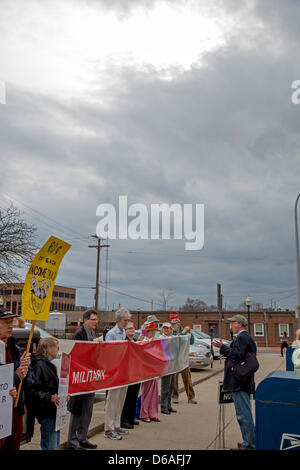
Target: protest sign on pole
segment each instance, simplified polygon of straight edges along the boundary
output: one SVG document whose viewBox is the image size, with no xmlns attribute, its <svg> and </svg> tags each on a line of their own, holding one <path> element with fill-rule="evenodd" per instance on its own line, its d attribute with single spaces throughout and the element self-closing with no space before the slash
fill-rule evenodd
<svg viewBox="0 0 300 470">
<path fill-rule="evenodd" d="M 70 368 L 71 356 L 65 353 L 61 353 L 61 362 L 59 382 L 58 395 L 60 399 L 59 405 L 56 411 L 56 417 L 55 432 L 65 427 L 66 423 L 67 415 L 67 403 L 69 380 Z"/>
<path fill-rule="evenodd" d="M 26 276 L 24 286 L 22 293 L 22 315 L 24 319 L 31 320 L 36 320 L 47 321 L 48 319 L 53 291 L 60 264 L 64 256 L 71 246 L 71 245 L 55 237 L 51 236 L 32 261 Z"/>
<path fill-rule="evenodd" d="M 14 365 L 12 364 L 5 365 L 1 365 L 0 368 L 0 439 L 10 436 L 12 432 L 12 422 L 13 400 L 9 394 L 9 390 L 13 387 Z"/>
<path fill-rule="evenodd" d="M 32 320 L 32 326 L 27 346 L 26 353 L 29 353 L 31 343 L 35 325 L 37 320 L 44 321 L 48 320 L 53 291 L 55 282 L 62 259 L 71 246 L 71 245 L 53 236 L 52 235 L 32 260 L 26 276 L 22 294 L 22 317 L 28 320 Z M 23 380 L 21 382 L 18 389 L 16 401 L 14 406 L 16 407 L 18 402 Z"/>
</svg>

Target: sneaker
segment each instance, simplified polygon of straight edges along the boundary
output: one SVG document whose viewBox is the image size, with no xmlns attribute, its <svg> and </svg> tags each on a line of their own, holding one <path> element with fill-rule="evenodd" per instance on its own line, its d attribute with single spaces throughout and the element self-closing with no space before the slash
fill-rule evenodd
<svg viewBox="0 0 300 470">
<path fill-rule="evenodd" d="M 178 398 L 173 398 L 172 402 L 173 400 L 173 403 L 178 404 L 179 402 Z"/>
<path fill-rule="evenodd" d="M 113 431 L 106 431 L 104 434 L 105 437 L 113 440 L 121 440 L 122 438 L 122 436 L 121 436 L 115 432 Z"/>
<path fill-rule="evenodd" d="M 129 434 L 129 431 L 125 429 L 120 427 L 121 428 L 115 428 L 115 433 L 120 434 L 125 434 L 125 435 Z"/>
<path fill-rule="evenodd" d="M 194 399 L 196 398 L 192 398 L 188 401 L 193 404 L 197 404 L 198 402 Z"/>
</svg>

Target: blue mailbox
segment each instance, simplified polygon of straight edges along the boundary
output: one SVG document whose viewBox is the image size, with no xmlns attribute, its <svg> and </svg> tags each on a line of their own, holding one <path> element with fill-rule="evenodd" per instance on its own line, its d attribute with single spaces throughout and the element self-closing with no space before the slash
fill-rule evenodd
<svg viewBox="0 0 300 470">
<path fill-rule="evenodd" d="M 289 346 L 286 351 L 286 370 L 289 371 L 294 371 L 294 365 L 292 361 L 292 356 L 294 351 L 294 347 L 290 346 Z"/>
<path fill-rule="evenodd" d="M 256 434 L 256 449 L 261 450 L 300 450 L 300 373 L 288 371 L 275 371 L 270 374 L 258 385 L 255 396 Z"/>
</svg>

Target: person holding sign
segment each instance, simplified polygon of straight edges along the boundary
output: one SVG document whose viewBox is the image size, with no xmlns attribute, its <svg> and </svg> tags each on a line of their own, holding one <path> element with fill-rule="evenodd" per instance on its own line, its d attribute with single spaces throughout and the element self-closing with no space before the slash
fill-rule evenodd
<svg viewBox="0 0 300 470">
<path fill-rule="evenodd" d="M 22 380 L 24 380 L 24 386 L 21 391 L 18 403 L 18 406 L 13 408 L 12 429 L 12 433 L 11 435 L 0 440 L 0 449 L 7 450 L 19 450 L 22 437 L 24 408 L 25 401 L 28 389 L 32 384 L 33 378 L 32 371 L 30 367 L 30 354 L 23 353 L 12 336 L 13 328 L 13 318 L 21 316 L 11 312 L 4 307 L 0 307 L 0 339 L 5 345 L 5 360 L 6 364 L 14 364 L 14 388 L 17 388 Z M 15 397 L 15 390 L 11 390 L 11 396 Z"/>
<path fill-rule="evenodd" d="M 51 361 L 56 358 L 59 350 L 59 343 L 57 339 L 53 337 L 47 337 L 40 340 L 37 350 L 32 359 L 32 366 L 35 377 L 31 395 L 33 411 L 34 415 L 37 419 L 40 425 L 41 437 L 41 446 L 42 450 L 59 450 L 60 431 L 55 431 L 56 409 L 59 405 L 58 388 L 59 380 L 57 374 L 56 366 Z"/>
</svg>

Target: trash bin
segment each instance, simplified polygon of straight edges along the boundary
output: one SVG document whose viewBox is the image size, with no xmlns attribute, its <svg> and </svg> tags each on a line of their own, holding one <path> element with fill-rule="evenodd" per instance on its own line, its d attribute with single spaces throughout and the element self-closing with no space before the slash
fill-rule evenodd
<svg viewBox="0 0 300 470">
<path fill-rule="evenodd" d="M 256 449 L 261 450 L 300 450 L 300 374 L 289 371 L 275 371 L 268 375 L 257 387 L 255 401 L 256 429 Z"/>
</svg>

